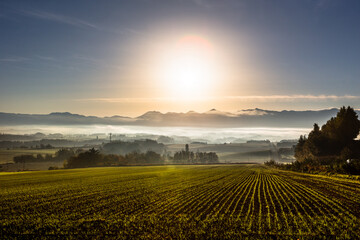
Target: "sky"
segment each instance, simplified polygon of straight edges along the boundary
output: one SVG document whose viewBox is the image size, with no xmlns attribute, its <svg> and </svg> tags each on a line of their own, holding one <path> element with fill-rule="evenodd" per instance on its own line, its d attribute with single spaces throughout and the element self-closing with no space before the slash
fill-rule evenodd
<svg viewBox="0 0 360 240">
<path fill-rule="evenodd" d="M 118 115 L 137 116 L 151 110 L 166 112 L 206 111 L 214 108 L 224 111 L 235 111 L 243 109 L 258 108 L 273 110 L 299 110 L 333 108 L 348 105 L 360 109 L 360 0 L 220 0 L 178 0 L 84 1 L 33 1 L 1 0 L 0 8 L 0 112 L 29 113 L 69 112 L 87 115 L 106 116 Z"/>
</svg>

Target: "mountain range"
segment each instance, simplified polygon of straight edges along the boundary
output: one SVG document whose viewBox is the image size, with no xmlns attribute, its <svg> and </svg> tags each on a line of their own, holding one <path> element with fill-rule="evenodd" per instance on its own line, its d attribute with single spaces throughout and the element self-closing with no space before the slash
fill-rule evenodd
<svg viewBox="0 0 360 240">
<path fill-rule="evenodd" d="M 323 124 L 337 113 L 338 109 L 334 108 L 321 110 L 291 111 L 286 110 L 280 111 L 265 110 L 256 108 L 252 109 L 240 110 L 236 112 L 224 112 L 214 109 L 201 113 L 190 111 L 186 113 L 179 113 L 173 112 L 163 113 L 156 111 L 150 111 L 140 116 L 134 118 L 121 116 L 103 117 L 87 116 L 65 112 L 56 112 L 48 114 L 28 114 L 6 113 L 0 112 L 0 125 L 4 126 L 15 125 L 91 125 L 95 124 L 104 125 L 127 125 L 150 126 L 161 126 L 204 127 L 279 127 L 284 128 L 288 127 L 311 128 L 314 123 Z M 360 112 L 356 111 L 359 116 Z"/>
</svg>

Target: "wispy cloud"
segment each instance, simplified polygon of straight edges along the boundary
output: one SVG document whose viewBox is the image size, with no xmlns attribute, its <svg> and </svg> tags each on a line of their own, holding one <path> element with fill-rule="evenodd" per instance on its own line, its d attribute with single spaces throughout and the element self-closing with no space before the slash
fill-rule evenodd
<svg viewBox="0 0 360 240">
<path fill-rule="evenodd" d="M 121 65 L 117 65 L 111 64 L 106 61 L 103 59 L 90 57 L 86 56 L 79 55 L 75 55 L 71 57 L 74 59 L 76 59 L 84 62 L 103 67 L 117 69 L 123 69 Z"/>
<path fill-rule="evenodd" d="M 87 98 L 83 99 L 75 99 L 76 101 L 85 102 L 94 102 L 113 103 L 136 103 L 153 102 L 157 102 L 168 101 L 171 99 L 169 98 Z"/>
<path fill-rule="evenodd" d="M 49 56 L 36 55 L 37 58 L 45 61 L 57 61 L 57 59 L 53 57 Z"/>
<path fill-rule="evenodd" d="M 195 99 L 190 99 L 196 101 L 226 100 L 230 100 L 237 101 L 235 100 L 246 101 L 253 101 L 257 102 L 268 101 L 286 101 L 286 102 L 299 100 L 304 101 L 322 101 L 331 100 L 335 101 L 348 100 L 360 100 L 360 96 L 348 95 L 341 96 L 333 95 L 271 95 L 263 96 L 258 95 L 254 96 L 231 96 L 215 97 L 211 97 Z M 168 98 L 164 97 L 164 98 L 158 97 L 160 98 L 94 98 L 80 99 L 76 99 L 76 101 L 92 102 L 115 103 L 133 103 L 154 102 L 159 102 L 172 101 L 177 99 L 172 98 Z"/>
<path fill-rule="evenodd" d="M 26 16 L 32 17 L 40 19 L 47 20 L 64 24 L 66 24 L 81 28 L 94 29 L 100 30 L 102 29 L 98 26 L 94 24 L 84 20 L 54 13 L 36 10 L 25 10 L 21 11 L 21 13 Z"/>
<path fill-rule="evenodd" d="M 0 62 L 23 62 L 29 60 L 29 58 L 21 57 L 8 57 L 6 58 L 0 58 Z"/>
<path fill-rule="evenodd" d="M 129 27 L 123 27 L 119 29 L 117 28 L 110 28 L 107 26 L 101 26 L 99 25 L 82 19 L 69 16 L 50 12 L 46 11 L 34 10 L 23 10 L 19 11 L 19 13 L 24 16 L 31 17 L 44 20 L 65 24 L 80 28 L 87 29 L 91 29 L 118 34 L 128 35 L 129 34 L 136 35 L 140 35 L 144 34 L 140 31 Z"/>
<path fill-rule="evenodd" d="M 217 7 L 222 6 L 229 6 L 234 7 L 241 6 L 242 2 L 243 1 L 233 0 L 189 0 L 191 1 L 195 4 L 202 7 L 209 8 Z"/>
<path fill-rule="evenodd" d="M 228 99 L 249 100 L 265 100 L 282 101 L 286 101 L 305 100 L 309 100 L 313 101 L 320 100 L 359 100 L 360 96 L 348 95 L 339 96 L 337 95 L 270 95 L 266 96 L 230 96 L 224 97 Z"/>
</svg>

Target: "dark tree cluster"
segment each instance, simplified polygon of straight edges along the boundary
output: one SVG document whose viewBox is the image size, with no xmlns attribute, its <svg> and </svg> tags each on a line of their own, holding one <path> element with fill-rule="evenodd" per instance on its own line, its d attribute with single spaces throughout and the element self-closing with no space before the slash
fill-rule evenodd
<svg viewBox="0 0 360 240">
<path fill-rule="evenodd" d="M 38 162 L 42 162 L 47 161 L 47 160 L 52 158 L 52 156 L 50 154 L 46 154 L 45 157 L 43 155 L 39 154 L 38 154 L 35 156 L 31 154 L 23 154 L 25 155 L 21 155 L 13 157 L 14 164 L 15 163 L 25 163 Z"/>
<path fill-rule="evenodd" d="M 197 152 L 195 153 L 191 151 L 189 151 L 189 146 L 190 145 L 186 144 L 185 149 L 175 153 L 173 158 L 174 162 L 174 163 L 185 164 L 205 164 L 218 163 L 219 159 L 216 153 L 214 152 L 208 152 L 210 153 L 204 152 Z"/>
<path fill-rule="evenodd" d="M 360 122 L 356 113 L 352 107 L 342 107 L 336 116 L 327 121 L 321 128 L 316 123 L 308 136 L 301 136 L 295 148 L 295 153 L 296 161 L 292 164 L 285 167 L 287 168 L 306 172 L 323 171 L 338 172 L 343 173 L 360 174 L 360 141 L 356 139 L 358 137 L 360 129 Z M 268 162 L 267 165 L 274 165 L 274 162 Z"/>
<path fill-rule="evenodd" d="M 65 163 L 64 166 L 66 168 L 72 168 L 91 167 L 100 166 L 102 162 L 103 156 L 100 152 L 100 151 L 93 148 L 89 150 L 78 154 L 78 155 L 70 157 Z"/>
<path fill-rule="evenodd" d="M 136 140 L 133 142 L 116 141 L 109 143 L 104 144 L 102 147 L 102 152 L 106 153 L 107 154 L 115 154 L 124 155 L 135 152 L 143 152 L 152 151 L 161 154 L 163 153 L 165 149 L 165 145 L 156 141 L 147 139 L 145 140 Z"/>
<path fill-rule="evenodd" d="M 301 136 L 295 150 L 295 157 L 300 161 L 311 158 L 314 159 L 320 158 L 324 156 L 339 156 L 344 160 L 351 158 L 359 157 L 359 151 L 358 147 L 359 141 L 355 140 L 359 134 L 360 126 L 360 122 L 356 113 L 352 108 L 348 107 L 349 108 L 342 107 L 336 117 L 331 118 L 327 123 L 320 128 L 316 123 L 306 139 L 306 136 Z"/>
<path fill-rule="evenodd" d="M 55 147 L 72 147 L 76 144 L 78 144 L 79 143 L 74 141 L 63 139 L 41 139 L 43 140 L 35 141 L 0 141 L 0 148 L 14 148 L 35 149 L 51 149 Z"/>
<path fill-rule="evenodd" d="M 142 153 L 136 152 L 129 153 L 124 156 L 125 159 L 128 164 L 164 164 L 164 160 L 161 156 L 161 155 L 153 151 L 147 151 L 146 153 Z"/>
<path fill-rule="evenodd" d="M 64 166 L 66 168 L 78 168 L 89 167 L 112 166 L 135 165 L 145 164 L 143 165 L 152 164 L 163 164 L 164 161 L 160 154 L 152 151 L 148 151 L 145 153 L 140 153 L 135 151 L 127 154 L 123 156 L 124 155 L 108 154 L 103 154 L 98 150 L 92 148 L 87 151 L 79 153 L 78 155 L 70 157 L 65 163 Z"/>
<path fill-rule="evenodd" d="M 23 163 L 42 162 L 62 162 L 71 157 L 75 155 L 75 152 L 71 149 L 65 149 L 65 148 L 57 151 L 54 156 L 50 154 L 46 154 L 44 157 L 42 154 L 38 154 L 35 156 L 30 154 L 17 156 L 14 157 L 13 160 L 16 163 Z"/>
<path fill-rule="evenodd" d="M 41 145 L 37 145 L 33 148 L 38 149 L 53 149 L 54 147 L 50 144 L 39 144 Z"/>
</svg>

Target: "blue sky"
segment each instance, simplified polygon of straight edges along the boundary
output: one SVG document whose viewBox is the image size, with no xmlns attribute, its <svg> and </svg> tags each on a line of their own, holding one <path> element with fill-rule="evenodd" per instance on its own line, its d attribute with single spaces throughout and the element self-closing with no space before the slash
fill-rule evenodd
<svg viewBox="0 0 360 240">
<path fill-rule="evenodd" d="M 47 113 L 57 111 L 67 111 L 89 115 L 126 115 L 135 116 L 149 110 L 170 111 L 205 111 L 211 108 L 230 111 L 256 107 L 271 109 L 317 109 L 349 105 L 360 109 L 360 0 L 302 0 L 271 1 L 259 0 L 173 0 L 89 1 L 4 1 L 0 1 L 0 112 Z M 187 35 L 198 35 L 210 42 L 219 54 L 216 62 L 223 71 L 210 90 L 199 98 L 174 98 L 169 95 L 171 91 L 158 82 L 151 69 L 157 68 L 158 54 L 171 52 L 169 43 Z"/>
</svg>

